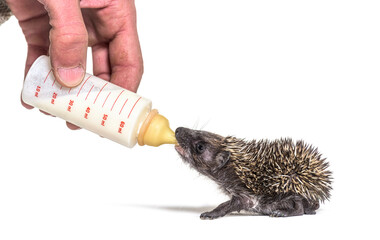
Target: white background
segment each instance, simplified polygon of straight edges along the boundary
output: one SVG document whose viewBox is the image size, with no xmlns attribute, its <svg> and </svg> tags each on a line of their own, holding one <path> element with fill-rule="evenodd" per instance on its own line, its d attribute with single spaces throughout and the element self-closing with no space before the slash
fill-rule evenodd
<svg viewBox="0 0 380 240">
<path fill-rule="evenodd" d="M 0 27 L 1 110 L 0 125 L 0 239 L 206 239 L 224 239 L 318 239 L 343 238 L 378 239 L 379 193 L 379 136 L 380 18 L 380 6 L 378 1 L 306 1 L 196 0 L 190 1 L 168 0 L 140 0 L 136 2 L 138 14 L 138 26 L 145 64 L 145 73 L 139 89 L 140 94 L 153 100 L 153 105 L 170 120 L 172 127 L 185 126 L 251 139 L 289 137 L 301 139 L 316 146 L 330 162 L 334 177 L 332 199 L 321 206 L 316 215 L 290 218 L 271 218 L 264 216 L 229 216 L 213 221 L 201 221 L 198 216 L 204 211 L 208 211 L 227 199 L 211 181 L 201 176 L 182 162 L 172 146 L 126 148 L 84 130 L 69 131 L 62 120 L 44 115 L 37 110 L 25 110 L 19 102 L 27 47 L 15 17 Z M 91 62 L 87 69 L 91 73 Z"/>
</svg>

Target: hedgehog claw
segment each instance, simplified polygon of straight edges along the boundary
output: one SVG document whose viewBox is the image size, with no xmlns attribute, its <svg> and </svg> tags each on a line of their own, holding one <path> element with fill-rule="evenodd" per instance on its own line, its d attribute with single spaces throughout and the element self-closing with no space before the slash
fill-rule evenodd
<svg viewBox="0 0 380 240">
<path fill-rule="evenodd" d="M 279 210 L 276 210 L 274 211 L 268 216 L 273 217 L 286 217 L 287 216 L 284 212 Z"/>
<path fill-rule="evenodd" d="M 316 211 L 310 211 L 306 212 L 305 210 L 305 214 L 308 215 L 315 215 L 316 213 Z"/>
<path fill-rule="evenodd" d="M 203 220 L 211 220 L 221 217 L 220 214 L 215 213 L 217 212 L 212 211 L 210 212 L 205 212 L 200 215 L 200 218 Z"/>
</svg>

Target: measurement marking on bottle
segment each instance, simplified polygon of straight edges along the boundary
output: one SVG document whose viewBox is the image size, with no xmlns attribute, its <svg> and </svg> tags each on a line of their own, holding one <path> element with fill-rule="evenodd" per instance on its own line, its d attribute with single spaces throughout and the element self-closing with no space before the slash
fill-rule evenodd
<svg viewBox="0 0 380 240">
<path fill-rule="evenodd" d="M 52 84 L 53 87 L 54 85 L 56 80 L 55 78 Z"/>
<path fill-rule="evenodd" d="M 82 85 L 80 89 L 77 94 L 77 98 L 78 96 L 81 91 L 83 87 L 86 83 L 88 79 L 92 77 L 93 76 L 89 76 Z M 70 88 L 70 90 L 71 90 L 71 89 Z"/>
<path fill-rule="evenodd" d="M 41 87 L 39 86 L 37 86 L 35 92 L 35 97 L 38 97 L 39 95 L 40 90 L 41 92 Z"/>
<path fill-rule="evenodd" d="M 70 88 L 68 93 L 70 93 L 72 88 Z"/>
<path fill-rule="evenodd" d="M 102 119 L 101 124 L 103 126 L 105 126 L 105 123 L 108 117 L 108 115 L 106 114 L 104 114 Z"/>
<path fill-rule="evenodd" d="M 128 118 L 129 118 L 133 110 L 137 103 L 137 101 L 138 103 L 141 98 L 140 96 L 139 98 L 135 103 L 132 108 L 128 116 Z"/>
<path fill-rule="evenodd" d="M 99 95 L 102 91 L 104 88 L 108 83 L 106 83 L 101 89 L 97 95 L 95 99 L 93 104 L 95 104 L 96 101 Z M 104 105 L 104 104 L 103 103 L 103 105 Z"/>
<path fill-rule="evenodd" d="M 74 104 L 74 100 L 71 100 L 70 98 L 69 103 L 67 109 L 68 112 L 71 112 L 72 108 Z"/>
<path fill-rule="evenodd" d="M 52 68 L 48 73 L 44 81 L 44 83 L 45 83 L 52 70 Z"/>
<path fill-rule="evenodd" d="M 87 94 L 86 99 L 85 97 L 85 101 L 86 101 L 90 93 L 94 86 L 95 85 L 93 85 Z"/>
<path fill-rule="evenodd" d="M 120 115 L 124 107 L 128 100 L 127 98 L 123 105 L 119 113 L 119 115 Z"/>
<path fill-rule="evenodd" d="M 111 109 L 111 112 L 115 104 L 120 96 L 124 91 L 124 89 L 118 96 L 115 101 Z"/>
<path fill-rule="evenodd" d="M 104 105 L 106 102 L 108 98 L 111 93 L 111 91 L 107 96 L 102 106 L 103 109 Z"/>
<path fill-rule="evenodd" d="M 55 104 L 55 101 L 58 95 L 55 91 L 52 96 L 51 103 L 51 104 Z"/>
<path fill-rule="evenodd" d="M 125 125 L 125 122 L 123 121 L 121 121 L 118 131 L 118 133 L 122 134 L 122 131 Z"/>
<path fill-rule="evenodd" d="M 88 119 L 89 114 L 91 110 L 90 107 L 87 107 L 86 112 L 85 110 L 84 118 L 87 119 Z"/>
</svg>

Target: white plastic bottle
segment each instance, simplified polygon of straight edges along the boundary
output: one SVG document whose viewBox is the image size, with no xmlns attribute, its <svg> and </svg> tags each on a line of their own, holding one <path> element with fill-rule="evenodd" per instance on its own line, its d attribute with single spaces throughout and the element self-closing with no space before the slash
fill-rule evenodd
<svg viewBox="0 0 380 240">
<path fill-rule="evenodd" d="M 55 116 L 59 117 L 80 127 L 91 131 L 97 134 L 131 148 L 139 141 L 139 145 L 145 145 L 158 146 L 165 143 L 175 143 L 174 133 L 169 127 L 167 119 L 157 113 L 157 110 L 151 111 L 151 101 L 132 92 L 89 74 L 86 74 L 83 81 L 79 86 L 72 88 L 63 87 L 56 81 L 52 72 L 49 57 L 45 56 L 40 56 L 32 65 L 25 79 L 22 94 L 22 98 L 24 102 L 40 109 Z"/>
</svg>

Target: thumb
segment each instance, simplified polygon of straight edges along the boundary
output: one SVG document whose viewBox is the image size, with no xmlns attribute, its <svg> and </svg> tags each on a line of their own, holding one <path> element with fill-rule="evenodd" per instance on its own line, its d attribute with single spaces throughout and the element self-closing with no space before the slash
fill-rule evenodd
<svg viewBox="0 0 380 240">
<path fill-rule="evenodd" d="M 50 24 L 52 27 L 50 31 L 50 56 L 53 73 L 57 81 L 62 85 L 68 87 L 74 87 L 80 84 L 84 77 L 85 71 L 88 41 L 88 36 L 79 5 L 79 0 L 67 0 L 63 1 L 49 0 L 39 0 L 45 6 L 50 18 Z"/>
</svg>

